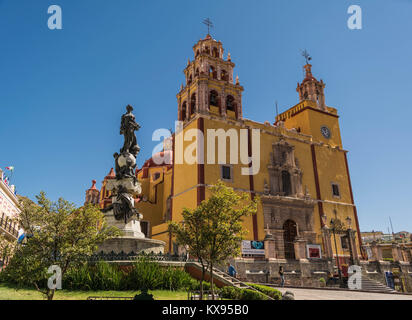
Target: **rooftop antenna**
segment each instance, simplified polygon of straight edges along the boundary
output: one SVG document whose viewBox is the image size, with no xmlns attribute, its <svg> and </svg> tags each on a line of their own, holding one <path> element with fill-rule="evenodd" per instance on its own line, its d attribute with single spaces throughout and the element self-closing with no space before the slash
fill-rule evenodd
<svg viewBox="0 0 412 320">
<path fill-rule="evenodd" d="M 210 34 L 210 28 L 213 28 L 214 26 L 213 22 L 208 18 L 204 19 L 202 23 L 206 25 L 208 29 L 208 34 Z"/>
</svg>

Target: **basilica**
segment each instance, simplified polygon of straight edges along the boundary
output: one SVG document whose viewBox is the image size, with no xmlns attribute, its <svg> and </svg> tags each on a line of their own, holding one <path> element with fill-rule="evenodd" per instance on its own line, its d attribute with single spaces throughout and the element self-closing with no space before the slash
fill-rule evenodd
<svg viewBox="0 0 412 320">
<path fill-rule="evenodd" d="M 157 155 L 165 160 L 162 164 L 152 156 L 136 172 L 137 179 L 142 185 L 142 196 L 135 199 L 135 205 L 143 215 L 142 230 L 147 237 L 164 241 L 168 252 L 180 252 L 168 230 L 168 221 L 181 221 L 183 208 L 194 208 L 209 196 L 209 187 L 220 179 L 236 191 L 249 193 L 251 198 L 260 197 L 257 215 L 245 219 L 244 224 L 249 233 L 242 243 L 242 256 L 237 267 L 252 274 L 257 267 L 244 267 L 249 261 L 308 262 L 332 261 L 341 267 L 355 263 L 364 255 L 347 160 L 348 151 L 343 148 L 339 125 L 338 110 L 327 105 L 325 98 L 325 83 L 315 77 L 309 60 L 304 67 L 305 77 L 297 85 L 297 104 L 270 121 L 260 123 L 243 117 L 243 109 L 250 107 L 242 103 L 242 95 L 245 89 L 234 75 L 235 66 L 230 53 L 225 55 L 223 44 L 208 34 L 204 39 L 200 39 L 193 47 L 194 59 L 188 61 L 184 71 L 185 83 L 177 94 L 177 118 L 182 124 L 181 130 L 164 141 L 164 150 Z M 226 132 L 247 132 L 247 151 L 250 157 L 254 148 L 259 146 L 259 157 L 250 165 L 260 169 L 246 176 L 241 170 L 246 166 L 229 161 L 229 150 L 225 161 L 188 163 L 178 158 L 176 151 L 179 134 L 183 135 L 192 128 L 203 134 L 205 140 L 197 145 L 197 153 L 209 145 L 207 131 L 222 129 Z M 111 194 L 106 188 L 107 181 L 116 177 L 112 168 L 104 179 L 100 190 L 96 189 L 95 181 L 90 189 L 86 191 L 86 203 L 98 204 L 102 209 L 111 203 Z M 253 146 L 252 132 L 259 131 L 258 146 Z M 194 142 L 181 139 L 184 149 Z M 171 123 L 177 119 L 170 119 Z"/>
</svg>

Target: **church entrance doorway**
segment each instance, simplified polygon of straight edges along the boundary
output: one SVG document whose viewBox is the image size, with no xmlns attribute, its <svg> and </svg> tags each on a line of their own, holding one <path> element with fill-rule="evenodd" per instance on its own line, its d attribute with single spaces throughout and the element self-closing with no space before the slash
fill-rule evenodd
<svg viewBox="0 0 412 320">
<path fill-rule="evenodd" d="M 283 227 L 284 233 L 284 244 L 285 258 L 288 259 L 295 259 L 294 241 L 297 235 L 297 227 L 296 223 L 292 220 L 288 220 L 284 223 Z"/>
</svg>

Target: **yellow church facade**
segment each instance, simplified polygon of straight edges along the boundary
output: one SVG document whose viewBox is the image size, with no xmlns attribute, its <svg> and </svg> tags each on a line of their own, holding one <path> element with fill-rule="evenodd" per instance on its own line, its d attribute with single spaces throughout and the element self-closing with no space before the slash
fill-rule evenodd
<svg viewBox="0 0 412 320">
<path fill-rule="evenodd" d="M 149 159 L 137 172 L 137 178 L 142 184 L 142 197 L 136 200 L 136 206 L 144 217 L 143 227 L 148 237 L 166 242 L 165 251 L 176 253 L 179 249 L 167 229 L 169 221 L 181 221 L 183 208 L 194 208 L 209 196 L 208 188 L 220 179 L 236 191 L 249 193 L 251 197 L 260 196 L 257 215 L 245 218 L 244 225 L 248 232 L 245 240 L 260 244 L 255 251 L 243 251 L 244 257 L 264 256 L 268 259 L 292 260 L 332 258 L 340 264 L 351 264 L 361 258 L 361 238 L 348 167 L 347 151 L 343 148 L 339 125 L 339 116 L 337 110 L 326 105 L 324 92 L 325 84 L 313 77 L 310 63 L 305 65 L 306 77 L 296 86 L 300 102 L 277 116 L 274 122 L 261 123 L 244 118 L 242 99 L 244 88 L 240 85 L 238 77 L 234 78 L 234 65 L 230 53 L 224 58 L 223 44 L 208 35 L 193 46 L 194 59 L 189 61 L 184 71 L 186 82 L 177 94 L 178 126 L 171 139 L 166 139 L 164 151 Z M 110 173 L 103 182 L 98 201 L 102 208 L 109 204 L 110 193 L 104 189 L 106 181 L 115 177 Z"/>
</svg>

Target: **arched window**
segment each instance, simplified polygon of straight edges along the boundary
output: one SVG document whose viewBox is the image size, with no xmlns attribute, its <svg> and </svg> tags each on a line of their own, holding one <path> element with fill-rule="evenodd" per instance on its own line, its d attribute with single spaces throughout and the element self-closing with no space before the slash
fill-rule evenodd
<svg viewBox="0 0 412 320">
<path fill-rule="evenodd" d="M 206 52 L 204 53 L 210 54 L 210 50 L 208 46 L 206 46 L 204 51 Z"/>
<path fill-rule="evenodd" d="M 215 47 L 214 47 L 212 52 L 212 56 L 218 58 L 219 57 L 219 53 L 217 48 Z"/>
<path fill-rule="evenodd" d="M 197 68 L 195 72 L 195 76 L 198 77 L 199 75 L 199 68 Z"/>
<path fill-rule="evenodd" d="M 187 105 L 186 100 L 182 105 L 181 112 L 181 116 L 180 120 L 183 121 L 186 119 L 187 107 Z"/>
<path fill-rule="evenodd" d="M 196 57 L 200 54 L 199 49 L 196 51 L 196 56 L 195 54 Z"/>
<path fill-rule="evenodd" d="M 235 105 L 236 107 L 233 96 L 229 95 L 226 98 L 226 110 L 232 111 L 235 112 Z"/>
<path fill-rule="evenodd" d="M 188 80 L 188 81 L 189 86 L 192 82 L 192 74 L 190 74 Z"/>
<path fill-rule="evenodd" d="M 287 171 L 282 171 L 282 190 L 285 196 L 286 195 L 290 195 L 291 193 L 291 177 L 289 172 Z"/>
<path fill-rule="evenodd" d="M 214 90 L 213 89 L 210 93 L 210 105 L 216 106 L 220 106 L 219 105 L 218 93 Z"/>
<path fill-rule="evenodd" d="M 190 115 L 193 115 L 195 113 L 196 105 L 196 95 L 194 92 L 191 97 L 190 111 Z"/>
</svg>

